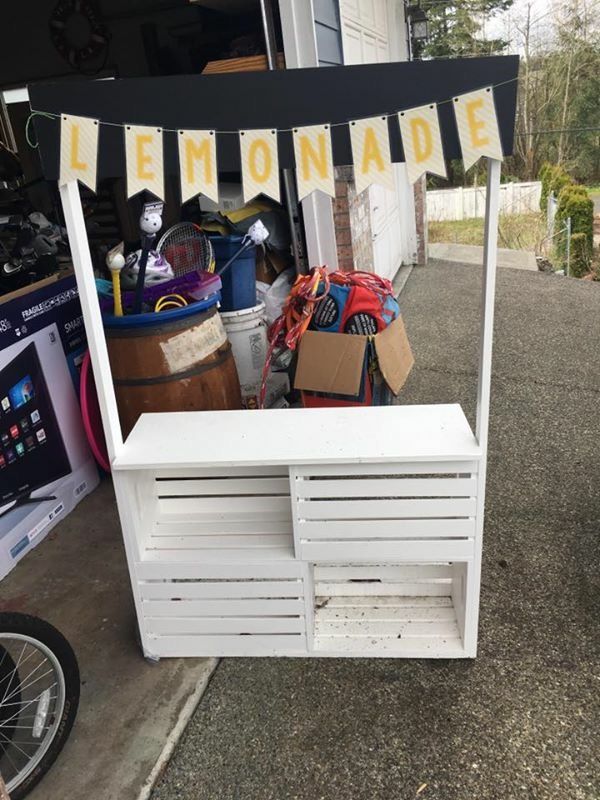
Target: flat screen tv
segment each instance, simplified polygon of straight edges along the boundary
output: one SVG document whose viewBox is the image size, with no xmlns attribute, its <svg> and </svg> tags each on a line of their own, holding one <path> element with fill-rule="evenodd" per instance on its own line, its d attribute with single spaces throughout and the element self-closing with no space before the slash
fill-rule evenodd
<svg viewBox="0 0 600 800">
<path fill-rule="evenodd" d="M 5 514 L 7 504 L 20 504 L 54 498 L 37 497 L 31 498 L 33 492 L 69 474 L 71 467 L 42 370 L 35 343 L 31 343 L 0 371 L 0 508 L 4 508 Z"/>
</svg>

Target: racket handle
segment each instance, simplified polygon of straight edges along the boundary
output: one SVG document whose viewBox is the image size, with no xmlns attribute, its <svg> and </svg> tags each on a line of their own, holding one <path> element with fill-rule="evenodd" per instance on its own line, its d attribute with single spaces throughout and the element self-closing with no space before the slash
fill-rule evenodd
<svg viewBox="0 0 600 800">
<path fill-rule="evenodd" d="M 142 246 L 140 258 L 138 275 L 136 283 L 134 304 L 133 307 L 133 313 L 138 314 L 142 312 L 143 297 L 146 269 L 149 252 L 155 237 L 154 235 L 147 235 L 142 237 Z"/>
<path fill-rule="evenodd" d="M 120 270 L 113 270 L 111 273 L 113 290 L 114 306 L 114 315 L 118 317 L 123 316 L 122 297 L 120 287 Z"/>
<path fill-rule="evenodd" d="M 227 261 L 225 265 L 216 271 L 217 275 L 221 276 L 241 254 L 245 251 L 251 247 L 255 246 L 252 241 L 248 241 Z"/>
</svg>

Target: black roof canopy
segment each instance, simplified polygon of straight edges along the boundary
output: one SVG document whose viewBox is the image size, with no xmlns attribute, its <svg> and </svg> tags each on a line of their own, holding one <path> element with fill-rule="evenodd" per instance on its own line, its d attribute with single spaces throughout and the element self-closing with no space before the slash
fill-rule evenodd
<svg viewBox="0 0 600 800">
<path fill-rule="evenodd" d="M 58 114 L 64 113 L 95 118 L 102 122 L 154 125 L 169 129 L 214 129 L 219 131 L 216 144 L 220 171 L 238 170 L 240 166 L 238 130 L 248 128 L 278 128 L 280 168 L 294 167 L 292 139 L 289 129 L 295 126 L 323 123 L 344 123 L 350 120 L 384 114 L 431 103 L 438 103 L 443 146 L 446 158 L 461 158 L 461 153 L 451 101 L 454 95 L 493 85 L 500 134 L 504 155 L 512 154 L 519 60 L 518 56 L 493 56 L 478 58 L 437 60 L 215 75 L 156 77 L 93 81 L 70 81 L 30 86 L 29 91 L 32 110 Z M 124 133 L 121 128 L 103 124 L 99 138 L 98 179 L 125 175 Z M 60 120 L 37 116 L 35 122 L 45 177 L 58 180 Z M 352 164 L 348 125 L 343 124 L 332 128 L 333 156 L 335 165 Z M 170 175 L 178 172 L 176 134 L 167 130 L 164 135 L 164 169 Z M 393 161 L 404 161 L 398 121 L 393 116 L 388 120 Z"/>
</svg>

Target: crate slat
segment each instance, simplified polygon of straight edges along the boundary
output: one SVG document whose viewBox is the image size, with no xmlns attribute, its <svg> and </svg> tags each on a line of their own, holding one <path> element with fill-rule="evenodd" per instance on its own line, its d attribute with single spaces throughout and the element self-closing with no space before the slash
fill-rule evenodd
<svg viewBox="0 0 600 800">
<path fill-rule="evenodd" d="M 173 479 L 155 482 L 156 493 L 159 498 L 189 496 L 219 496 L 225 498 L 232 496 L 257 495 L 278 495 L 289 496 L 289 479 L 287 475 L 280 477 L 256 477 L 252 475 L 236 478 L 201 478 L 182 480 Z"/>
<path fill-rule="evenodd" d="M 214 479 L 223 478 L 248 477 L 252 478 L 263 476 L 267 477 L 288 476 L 288 466 L 278 466 L 260 465 L 249 467 L 227 466 L 206 467 L 158 468 L 153 473 L 158 484 L 164 481 L 171 480 L 199 479 L 203 478 Z"/>
<path fill-rule="evenodd" d="M 178 549 L 202 551 L 208 549 L 217 549 L 268 548 L 277 549 L 285 548 L 290 545 L 290 537 L 284 534 L 260 534 L 255 532 L 247 535 L 222 534 L 215 536 L 204 535 L 200 536 L 160 536 L 154 535 L 149 538 L 148 549 L 161 550 Z"/>
<path fill-rule="evenodd" d="M 408 497 L 416 498 L 423 497 L 470 497 L 476 494 L 476 478 L 380 478 L 369 475 L 368 479 L 322 480 L 314 480 L 296 479 L 295 489 L 298 498 L 345 498 L 360 497 L 385 498 Z"/>
<path fill-rule="evenodd" d="M 349 637 L 353 638 L 366 637 L 407 638 L 450 638 L 455 639 L 460 637 L 454 614 L 451 619 L 439 621 L 416 621 L 386 620 L 382 621 L 369 619 L 363 620 L 322 620 L 319 616 L 315 622 L 315 637 L 325 636 L 332 637 Z"/>
<path fill-rule="evenodd" d="M 465 658 L 466 654 L 460 635 L 453 636 L 417 637 L 366 637 L 320 636 L 315 639 L 315 654 L 321 657 L 356 657 L 379 658 L 450 659 Z"/>
<path fill-rule="evenodd" d="M 316 595 L 316 605 L 324 609 L 331 609 L 347 607 L 358 608 L 364 606 L 375 608 L 388 607 L 406 609 L 415 609 L 423 607 L 450 607 L 454 605 L 450 594 L 437 596 L 430 593 L 423 596 L 418 596 L 411 592 L 405 596 L 393 595 L 342 595 L 332 594 L 325 596 Z M 372 590 L 377 591 L 377 587 L 373 585 Z M 419 587 L 420 583 L 413 586 Z"/>
<path fill-rule="evenodd" d="M 242 657 L 249 656 L 275 656 L 306 655 L 306 638 L 303 634 L 285 635 L 257 635 L 202 635 L 150 636 L 152 651 L 157 657 L 197 657 L 220 656 Z"/>
<path fill-rule="evenodd" d="M 260 514 L 264 519 L 283 518 L 289 518 L 291 514 L 290 497 L 272 496 L 232 496 L 230 497 L 191 497 L 161 498 L 158 502 L 158 508 L 161 515 L 175 514 L 181 516 L 188 515 L 198 517 L 222 519 L 237 514 L 241 518 L 248 513 Z"/>
<path fill-rule="evenodd" d="M 268 560 L 273 561 L 276 565 L 288 561 L 295 562 L 293 548 L 281 548 L 209 549 L 203 551 L 176 549 L 152 550 L 147 549 L 144 553 L 143 560 L 136 564 L 136 577 L 140 580 L 181 579 L 194 579 L 198 577 L 202 568 L 210 568 L 210 565 L 218 565 L 227 564 L 232 566 L 243 565 L 253 562 L 263 563 Z"/>
<path fill-rule="evenodd" d="M 331 597 L 379 597 L 388 596 L 397 597 L 401 596 L 416 597 L 438 596 L 445 597 L 451 597 L 451 581 L 433 583 L 421 582 L 414 582 L 380 583 L 374 582 L 340 583 L 318 583 L 315 588 L 319 602 Z"/>
<path fill-rule="evenodd" d="M 143 612 L 145 617 L 166 617 L 170 618 L 187 616 L 200 617 L 251 617 L 260 615 L 271 616 L 303 616 L 305 605 L 303 598 L 292 597 L 288 598 L 251 599 L 247 598 L 239 599 L 224 598 L 220 599 L 184 600 L 148 600 L 143 602 Z"/>
<path fill-rule="evenodd" d="M 297 617 L 217 617 L 213 618 L 203 617 L 174 617 L 170 618 L 158 617 L 145 617 L 145 625 L 149 634 L 187 635 L 194 634 L 236 634 L 240 635 L 263 634 L 288 634 L 305 632 L 305 623 L 303 618 Z"/>
<path fill-rule="evenodd" d="M 322 581 L 334 581 L 338 580 L 344 582 L 356 580 L 365 580 L 372 579 L 383 582 L 398 581 L 428 581 L 452 578 L 452 568 L 450 564 L 422 564 L 400 565 L 338 565 L 322 564 L 314 567 L 314 578 L 316 587 Z"/>
<path fill-rule="evenodd" d="M 224 580 L 144 582 L 139 583 L 140 596 L 144 600 L 153 600 L 170 599 L 177 597 L 184 599 L 227 599 L 276 598 L 299 598 L 303 596 L 303 589 L 301 580 L 292 579 L 288 580 Z M 231 574 L 232 570 L 228 565 L 227 574 Z M 263 570 L 263 575 L 273 571 Z M 247 569 L 242 571 L 246 574 L 252 570 Z M 224 569 L 220 572 L 224 575 Z"/>
<path fill-rule="evenodd" d="M 304 560 L 316 563 L 320 561 L 344 563 L 354 562 L 358 563 L 398 562 L 420 562 L 434 559 L 448 561 L 473 559 L 474 553 L 473 541 L 469 539 L 428 540 L 418 541 L 411 540 L 399 541 L 385 541 L 373 539 L 369 540 L 335 541 L 302 541 L 300 545 L 300 555 Z"/>
<path fill-rule="evenodd" d="M 218 535 L 241 534 L 249 535 L 256 534 L 285 534 L 291 543 L 293 534 L 291 520 L 262 520 L 258 518 L 230 519 L 225 519 L 205 521 L 182 519 L 175 515 L 167 519 L 159 518 L 154 527 L 152 535 L 157 536 L 184 536 L 197 537 Z"/>
<path fill-rule="evenodd" d="M 415 621 L 428 622 L 434 622 L 455 621 L 456 617 L 454 608 L 450 605 L 439 606 L 425 603 L 421 606 L 399 605 L 385 605 L 381 607 L 377 605 L 357 605 L 349 603 L 345 605 L 332 606 L 330 603 L 318 610 L 318 618 L 320 623 L 331 621 L 355 621 L 368 623 L 375 622 L 411 622 Z"/>
<path fill-rule="evenodd" d="M 446 518 L 471 517 L 476 511 L 476 498 L 410 499 L 391 500 L 374 498 L 369 500 L 299 500 L 298 505 L 298 514 L 300 519 L 311 520 L 337 520 L 348 519 L 353 520 L 364 519 L 368 520 L 430 518 Z"/>
<path fill-rule="evenodd" d="M 458 460 L 438 461 L 432 459 L 423 461 L 409 461 L 362 463 L 294 465 L 293 470 L 294 476 L 301 478 L 316 478 L 321 477 L 346 478 L 352 476 L 379 476 L 383 478 L 387 477 L 425 475 L 447 476 L 453 479 L 460 476 L 469 478 L 478 471 L 478 461 L 474 460 L 456 461 Z"/>
<path fill-rule="evenodd" d="M 475 533 L 474 519 L 428 519 L 406 520 L 324 520 L 297 521 L 296 526 L 299 539 L 303 541 L 318 540 L 382 539 L 459 538 L 473 537 Z"/>
</svg>

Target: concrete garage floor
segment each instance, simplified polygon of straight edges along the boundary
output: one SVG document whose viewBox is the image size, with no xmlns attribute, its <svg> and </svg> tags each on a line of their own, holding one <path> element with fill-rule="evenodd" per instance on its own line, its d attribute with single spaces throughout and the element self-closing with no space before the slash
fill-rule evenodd
<svg viewBox="0 0 600 800">
<path fill-rule="evenodd" d="M 58 760 L 39 786 L 27 797 L 31 800 L 136 800 L 162 752 L 172 743 L 173 733 L 194 707 L 216 663 L 210 659 L 193 660 L 171 659 L 152 666 L 144 660 L 135 639 L 135 624 L 132 598 L 111 481 L 106 480 L 89 496 L 0 582 L 0 608 L 39 615 L 58 627 L 71 643 L 78 657 L 82 681 L 79 711 L 72 734 Z"/>
<path fill-rule="evenodd" d="M 600 796 L 600 498 L 598 487 L 600 427 L 600 358 L 600 285 L 508 269 L 499 272 L 486 529 L 485 533 L 479 656 L 475 661 L 308 660 L 228 659 L 222 661 L 151 798 L 158 800 L 380 800 L 419 798 L 423 800 L 597 800 Z M 417 363 L 402 396 L 402 402 L 460 402 L 473 420 L 479 301 L 478 271 L 472 266 L 438 264 L 414 270 L 400 299 Z"/>
</svg>

